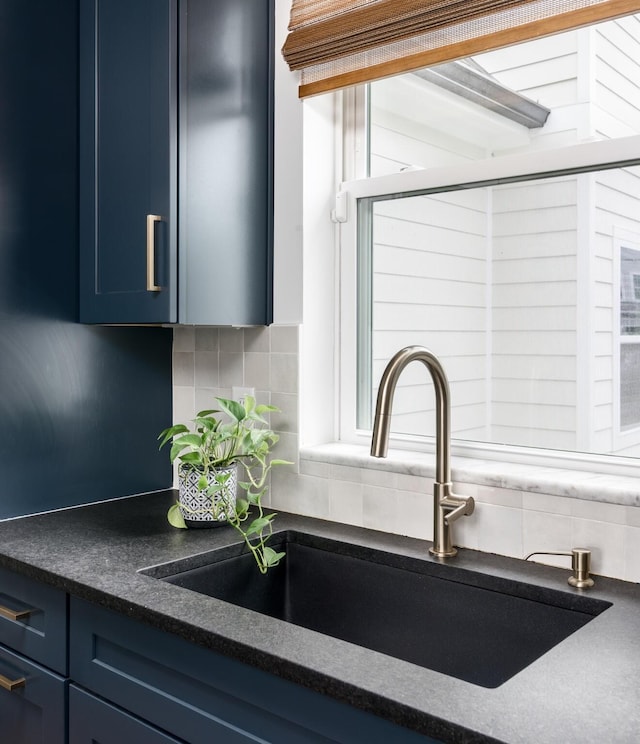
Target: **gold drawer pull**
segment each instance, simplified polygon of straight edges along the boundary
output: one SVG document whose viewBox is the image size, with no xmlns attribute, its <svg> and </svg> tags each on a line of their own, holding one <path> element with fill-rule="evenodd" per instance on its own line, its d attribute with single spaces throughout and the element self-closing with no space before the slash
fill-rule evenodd
<svg viewBox="0 0 640 744">
<path fill-rule="evenodd" d="M 152 292 L 158 292 L 162 290 L 161 286 L 156 285 L 155 272 L 155 223 L 162 221 L 162 216 L 150 214 L 146 217 L 147 223 L 147 291 Z"/>
<path fill-rule="evenodd" d="M 21 610 L 13 610 L 2 605 L 0 605 L 0 616 L 1 616 L 14 621 L 20 620 L 30 616 L 30 615 L 36 611 L 32 608 Z"/>
<path fill-rule="evenodd" d="M 26 683 L 26 679 L 22 677 L 12 680 L 0 674 L 0 688 L 12 692 L 20 688 L 25 687 Z"/>
</svg>

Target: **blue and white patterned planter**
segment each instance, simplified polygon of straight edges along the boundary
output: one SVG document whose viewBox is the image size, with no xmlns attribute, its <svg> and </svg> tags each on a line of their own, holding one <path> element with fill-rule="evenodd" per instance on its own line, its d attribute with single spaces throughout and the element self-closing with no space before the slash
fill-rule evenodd
<svg viewBox="0 0 640 744">
<path fill-rule="evenodd" d="M 198 484 L 201 474 L 194 470 L 181 469 L 179 473 L 179 501 L 180 511 L 187 526 L 192 528 L 221 526 L 227 524 L 227 514 L 235 511 L 237 485 L 237 464 L 229 465 L 208 473 L 209 484 L 214 484 L 219 477 L 229 475 L 221 491 L 210 496 L 206 492 L 199 489 Z"/>
</svg>

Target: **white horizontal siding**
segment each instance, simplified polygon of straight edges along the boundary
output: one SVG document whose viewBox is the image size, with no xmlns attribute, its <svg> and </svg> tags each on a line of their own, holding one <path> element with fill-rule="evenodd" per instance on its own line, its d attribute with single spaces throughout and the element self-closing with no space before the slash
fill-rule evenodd
<svg viewBox="0 0 640 744">
<path fill-rule="evenodd" d="M 575 304 L 577 297 L 577 284 L 575 280 L 549 282 L 545 281 L 507 284 L 493 287 L 493 307 L 535 307 L 544 305 L 552 307 L 563 306 L 571 303 Z"/>
<path fill-rule="evenodd" d="M 533 66 L 537 63 L 545 63 L 549 60 L 565 57 L 576 53 L 578 48 L 578 39 L 576 33 L 562 33 L 511 47 L 499 49 L 477 55 L 475 58 L 484 69 L 502 81 L 504 72 L 512 70 L 516 70 Z M 517 86 L 511 86 L 517 90 Z"/>
<path fill-rule="evenodd" d="M 494 377 L 500 379 L 530 379 L 555 382 L 559 381 L 576 382 L 576 357 L 572 353 L 565 356 L 542 356 L 532 353 L 497 357 L 492 360 Z"/>
<path fill-rule="evenodd" d="M 629 16 L 597 27 L 594 33 L 595 82 L 593 101 L 594 107 L 608 115 L 600 117 L 597 122 L 599 134 L 609 137 L 628 136 L 640 132 L 640 22 L 637 16 Z"/>
<path fill-rule="evenodd" d="M 514 331 L 519 332 L 523 329 L 546 332 L 551 331 L 575 331 L 577 323 L 575 306 L 570 305 L 565 307 L 549 307 L 545 306 L 494 308 L 492 312 L 492 327 L 494 332 Z"/>
</svg>

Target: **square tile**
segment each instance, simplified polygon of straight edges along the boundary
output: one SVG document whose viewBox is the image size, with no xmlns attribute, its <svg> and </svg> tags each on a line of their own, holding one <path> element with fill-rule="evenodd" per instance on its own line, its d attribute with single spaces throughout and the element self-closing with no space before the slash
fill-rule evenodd
<svg viewBox="0 0 640 744">
<path fill-rule="evenodd" d="M 298 356 L 294 354 L 272 353 L 270 356 L 271 391 L 277 393 L 298 393 Z"/>
<path fill-rule="evenodd" d="M 227 388 L 231 388 L 234 386 L 244 386 L 244 355 L 241 353 L 231 353 L 219 352 L 219 386 Z"/>
<path fill-rule="evenodd" d="M 194 386 L 194 352 L 174 352 L 172 356 L 173 378 L 173 384 L 180 386 Z"/>
<path fill-rule="evenodd" d="M 244 385 L 258 389 L 269 390 L 271 386 L 270 383 L 270 358 L 268 353 L 262 353 L 248 352 L 244 354 Z"/>
<path fill-rule="evenodd" d="M 173 352 L 191 352 L 195 350 L 195 328 L 192 326 L 175 326 L 173 329 Z"/>
<path fill-rule="evenodd" d="M 209 351 L 195 351 L 195 367 L 194 382 L 197 387 L 215 387 L 219 384 L 218 361 L 218 353 Z"/>
<path fill-rule="evenodd" d="M 388 532 L 397 533 L 397 524 L 396 519 L 398 507 L 397 502 L 397 492 L 393 489 L 389 489 L 367 485 L 363 487 L 363 526 L 369 528 Z"/>
<path fill-rule="evenodd" d="M 298 415 L 298 396 L 294 394 L 276 393 L 271 394 L 271 404 L 280 410 L 270 414 L 271 427 L 276 431 L 282 432 L 295 433 L 299 432 Z"/>
<path fill-rule="evenodd" d="M 271 351 L 270 338 L 270 327 L 252 327 L 244 329 L 244 352 L 268 353 Z"/>
<path fill-rule="evenodd" d="M 358 526 L 362 526 L 363 522 L 363 499 L 362 486 L 351 482 L 335 481 L 331 481 L 329 486 L 330 504 L 330 518 L 334 521 Z"/>
<path fill-rule="evenodd" d="M 299 326 L 281 326 L 273 325 L 271 328 L 271 352 L 297 353 L 299 346 L 298 338 L 299 330 Z"/>
<path fill-rule="evenodd" d="M 244 337 L 242 328 L 232 328 L 222 327 L 218 329 L 218 338 L 219 350 L 222 352 L 236 352 L 240 353 L 244 351 Z"/>
<path fill-rule="evenodd" d="M 218 329 L 209 327 L 196 327 L 195 332 L 195 351 L 218 351 Z"/>
</svg>

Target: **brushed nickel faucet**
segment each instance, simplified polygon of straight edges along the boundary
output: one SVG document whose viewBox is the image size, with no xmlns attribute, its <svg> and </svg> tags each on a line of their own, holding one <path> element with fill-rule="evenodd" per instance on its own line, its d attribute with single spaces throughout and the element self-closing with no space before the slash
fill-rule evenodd
<svg viewBox="0 0 640 744">
<path fill-rule="evenodd" d="M 432 555 L 443 558 L 455 556 L 458 550 L 452 545 L 451 523 L 464 515 L 469 517 L 474 511 L 474 499 L 456 496 L 452 491 L 450 468 L 450 396 L 448 383 L 443 367 L 435 355 L 423 346 L 409 346 L 397 352 L 389 362 L 383 373 L 378 392 L 371 448 L 371 455 L 375 457 L 386 457 L 387 453 L 393 398 L 398 378 L 406 366 L 413 361 L 419 361 L 425 364 L 431 375 L 435 388 L 436 410 L 436 462 L 434 492 L 434 527 L 433 546 L 428 550 Z"/>
</svg>

